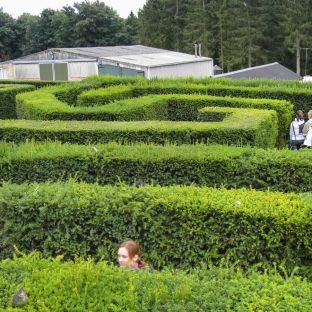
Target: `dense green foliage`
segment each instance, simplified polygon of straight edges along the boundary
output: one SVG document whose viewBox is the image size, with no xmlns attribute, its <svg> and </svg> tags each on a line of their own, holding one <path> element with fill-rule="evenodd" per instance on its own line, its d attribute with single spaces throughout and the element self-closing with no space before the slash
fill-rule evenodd
<svg viewBox="0 0 312 312">
<path fill-rule="evenodd" d="M 112 141 L 123 143 L 147 142 L 158 144 L 172 143 L 179 144 L 193 144 L 197 143 L 239 145 L 248 145 L 266 148 L 275 146 L 277 134 L 277 117 L 274 111 L 247 109 L 207 107 L 198 113 L 198 122 L 158 121 L 154 120 L 142 122 L 147 119 L 163 119 L 160 117 L 168 117 L 165 109 L 144 107 L 141 105 L 140 109 L 120 111 L 110 117 L 117 116 L 119 120 L 126 119 L 137 119 L 142 121 L 115 122 L 67 121 L 37 121 L 31 120 L 3 121 L 0 126 L 0 140 L 20 142 L 30 139 L 41 141 L 49 139 L 64 142 L 83 144 L 92 143 L 105 143 Z"/>
<path fill-rule="evenodd" d="M 24 92 L 31 91 L 35 89 L 36 88 L 30 85 L 10 85 L 12 84 L 4 85 L 0 84 L 0 120 L 3 119 L 12 119 L 16 118 L 16 95 L 19 93 Z"/>
<path fill-rule="evenodd" d="M 300 63 L 301 73 L 311 74 L 312 64 L 309 60 L 311 51 L 307 51 L 307 58 L 304 49 L 311 47 L 311 27 L 310 23 L 312 10 L 311 0 L 303 0 L 298 1 L 290 0 L 221 0 L 147 0 L 137 16 L 132 13 L 125 19 L 120 18 L 114 10 L 100 1 L 81 1 L 72 6 L 68 5 L 59 10 L 46 9 L 41 12 L 40 16 L 34 16 L 26 13 L 15 19 L 0 9 L 0 61 L 56 47 L 95 46 L 105 46 L 135 44 L 144 44 L 149 46 L 190 53 L 194 53 L 194 43 L 201 43 L 203 55 L 214 58 L 219 65 L 227 71 L 278 61 L 295 71 L 296 64 L 296 54 L 302 58 Z"/>
<path fill-rule="evenodd" d="M 290 122 L 293 108 L 291 102 L 280 100 L 231 98 L 234 96 L 245 95 L 246 91 L 243 87 L 221 86 L 213 84 L 214 79 L 209 85 L 183 83 L 169 84 L 165 82 L 146 82 L 138 80 L 138 84 L 120 87 L 115 86 L 83 92 L 86 88 L 97 87 L 106 82 L 94 79 L 90 84 L 86 83 L 65 86 L 61 90 L 55 87 L 40 89 L 35 92 L 26 94 L 17 98 L 17 114 L 19 118 L 32 119 L 41 119 L 84 120 L 88 119 L 99 120 L 137 120 L 145 114 L 145 107 L 158 109 L 158 113 L 154 112 L 150 117 L 163 119 L 164 109 L 168 109 L 169 118 L 175 120 L 194 120 L 198 109 L 207 106 L 223 106 L 265 109 L 277 110 L 280 134 L 281 136 Z M 149 94 L 156 94 L 160 96 L 125 100 L 124 102 L 118 102 L 107 105 L 108 101 L 113 101 L 117 99 L 142 96 Z M 255 88 L 250 88 L 255 97 L 260 97 L 266 91 Z M 280 95 L 279 98 L 283 98 L 283 91 L 278 89 L 274 92 Z M 309 94 L 310 90 L 302 89 L 302 93 Z M 211 93 L 220 95 L 219 97 L 207 96 Z M 138 108 L 140 112 L 136 115 Z M 227 93 L 225 98 L 223 93 Z M 162 95 L 166 93 L 171 95 Z M 129 115 L 127 118 L 123 117 Z"/>
<path fill-rule="evenodd" d="M 36 87 L 37 88 L 39 88 L 51 85 L 57 85 L 64 84 L 64 82 L 56 81 L 51 81 L 33 80 L 15 80 L 1 79 L 0 82 L 2 84 L 8 84 L 12 85 L 17 84 L 21 85 L 23 84 L 32 85 Z"/>
<path fill-rule="evenodd" d="M 166 311 L 196 312 L 203 311 L 270 311 L 309 312 L 312 304 L 311 297 L 312 285 L 308 282 L 297 277 L 289 277 L 285 278 L 273 273 L 261 275 L 256 273 L 243 274 L 240 270 L 233 268 L 212 268 L 208 270 L 194 270 L 189 275 L 179 271 L 174 274 L 167 271 L 150 273 L 143 271 L 132 272 L 115 268 L 103 262 L 95 263 L 91 260 L 85 261 L 78 259 L 74 262 L 62 263 L 61 258 L 51 259 L 43 259 L 37 254 L 0 262 L 0 308 L 9 311 L 17 311 L 11 307 L 13 293 L 23 286 L 29 297 L 28 302 L 18 310 L 31 311 L 83 311 Z"/>
<path fill-rule="evenodd" d="M 244 187 L 252 187 L 258 189 L 268 189 L 286 192 L 303 192 L 312 191 L 311 166 L 312 162 L 310 150 L 296 152 L 285 150 L 268 150 L 211 145 L 207 146 L 203 145 L 160 146 L 143 144 L 137 145 L 123 145 L 113 144 L 90 146 L 57 143 L 28 143 L 17 145 L 10 143 L 0 143 L 0 180 L 11 180 L 18 183 L 29 181 L 43 182 L 49 180 L 65 179 L 72 177 L 88 182 L 98 182 L 102 184 L 115 183 L 120 180 L 131 184 L 138 180 L 148 183 L 153 183 L 162 185 L 183 184 L 194 184 L 210 186 L 219 186 L 223 185 L 227 188 Z"/>
<path fill-rule="evenodd" d="M 302 195 L 288 194 L 241 189 L 233 190 L 179 186 L 161 187 L 150 186 L 132 187 L 123 185 L 103 187 L 97 185 L 69 183 L 17 185 L 5 183 L 0 189 L 1 240 L 2 258 L 12 254 L 14 244 L 22 251 L 40 250 L 45 256 L 64 255 L 66 259 L 78 256 L 85 257 L 89 255 L 115 261 L 117 244 L 130 237 L 140 243 L 144 251 L 144 258 L 158 268 L 169 266 L 185 268 L 197 267 L 202 263 L 211 263 L 218 264 L 225 259 L 230 263 L 238 263 L 243 267 L 254 265 L 263 268 L 272 268 L 275 264 L 282 264 L 291 271 L 298 266 L 301 274 L 311 274 L 311 222 L 311 202 L 307 202 Z"/>
<path fill-rule="evenodd" d="M 25 120 L 2 120 L 0 128 L 0 259 L 12 258 L 15 246 L 23 252 L 41 251 L 43 257 L 63 255 L 64 259 L 44 260 L 37 254 L 0 262 L 0 310 L 15 311 L 11 306 L 13 294 L 23 286 L 30 298 L 22 310 L 115 311 L 205 311 L 213 310 L 228 311 L 239 310 L 309 311 L 311 305 L 310 284 L 298 278 L 281 278 L 275 271 L 312 278 L 312 242 L 311 194 L 295 194 L 290 192 L 312 192 L 311 168 L 312 156 L 310 150 L 292 151 L 268 149 L 274 146 L 278 132 L 280 137 L 285 134 L 295 105 L 307 105 L 312 88 L 297 83 L 275 82 L 265 80 L 236 82 L 210 79 L 165 79 L 149 81 L 131 78 L 92 77 L 82 82 L 51 86 L 17 96 L 17 113 Z M 123 271 L 106 264 L 82 260 L 67 262 L 78 257 L 115 262 L 118 243 L 130 237 L 142 245 L 143 258 L 158 268 L 187 269 L 191 274 L 167 271 L 156 273 Z M 248 271 L 272 271 L 276 274 L 241 273 L 227 267 L 233 265 Z M 22 86 L 0 85 L 0 92 L 15 91 Z M 260 146 L 265 148 L 225 146 L 231 144 Z M 10 99 L 10 109 L 14 112 L 15 96 Z M 62 142 L 24 142 L 28 140 Z M 228 269 L 217 269 L 212 265 L 223 266 Z M 266 90 L 275 99 L 267 98 Z M 225 145 L 212 145 L 217 142 Z"/>
</svg>

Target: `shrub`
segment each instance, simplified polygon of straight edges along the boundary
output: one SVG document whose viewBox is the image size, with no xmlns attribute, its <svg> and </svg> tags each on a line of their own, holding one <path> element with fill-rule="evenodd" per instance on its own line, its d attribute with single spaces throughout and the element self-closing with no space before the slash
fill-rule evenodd
<svg viewBox="0 0 312 312">
<path fill-rule="evenodd" d="M 218 264 L 225 259 L 230 263 L 238 263 L 244 268 L 254 265 L 264 268 L 272 268 L 275 264 L 283 264 L 290 272 L 296 265 L 302 274 L 311 274 L 312 233 L 311 202 L 307 202 L 299 195 L 278 193 L 241 189 L 232 190 L 178 186 L 164 187 L 155 186 L 133 187 L 123 185 L 101 187 L 96 185 L 70 183 L 17 185 L 5 183 L 0 189 L 1 243 L 1 256 L 4 258 L 12 255 L 14 245 L 23 252 L 38 250 L 46 256 L 64 255 L 67 260 L 79 256 L 86 257 L 90 255 L 98 258 L 102 256 L 109 261 L 115 261 L 117 244 L 128 238 L 136 239 L 145 250 L 144 258 L 158 268 L 169 266 L 184 268 L 198 267 L 201 262 Z"/>
<path fill-rule="evenodd" d="M 24 85 L 22 84 L 32 85 L 36 87 L 37 88 L 39 88 L 52 85 L 57 85 L 64 84 L 64 82 L 60 81 L 51 81 L 33 80 L 11 80 L 7 79 L 5 80 L 1 80 L 0 83 L 3 84 L 7 84 L 14 85 L 12 84 Z"/>
<path fill-rule="evenodd" d="M 137 77 L 126 77 L 104 76 L 93 76 L 95 77 L 90 77 L 80 82 L 73 83 L 64 85 L 61 89 L 56 90 L 55 94 L 57 98 L 61 101 L 65 102 L 73 106 L 76 106 L 79 94 L 86 90 L 95 89 L 112 86 L 117 86 L 122 87 L 122 85 L 135 84 L 144 83 L 144 79 Z"/>
<path fill-rule="evenodd" d="M 199 145 L 161 146 L 140 144 L 134 145 L 120 145 L 112 143 L 106 145 L 84 146 L 56 143 L 29 143 L 17 145 L 8 143 L 0 143 L 0 180 L 11 180 L 17 183 L 32 181 L 43 182 L 49 180 L 65 179 L 76 176 L 80 181 L 93 182 L 97 181 L 101 184 L 115 183 L 120 180 L 130 184 L 134 183 L 136 180 L 163 185 L 184 184 L 188 185 L 193 184 L 208 186 L 223 186 L 227 188 L 244 187 L 252 187 L 258 189 L 265 189 L 269 188 L 275 191 L 292 192 L 305 192 L 312 191 L 311 166 L 312 162 L 310 150 L 303 150 L 296 153 L 286 150 L 268 150 L 211 145 Z"/>
<path fill-rule="evenodd" d="M 229 108 L 215 108 L 209 107 L 199 113 L 198 120 L 211 122 L 197 122 L 153 121 L 111 122 L 69 121 L 31 121 L 27 120 L 7 121 L 2 122 L 0 126 L 0 139 L 6 141 L 21 142 L 29 139 L 42 140 L 58 140 L 64 142 L 83 144 L 90 143 L 106 143 L 110 141 L 117 141 L 123 143 L 147 142 L 158 144 L 163 144 L 167 142 L 179 144 L 193 144 L 199 142 L 213 144 L 247 144 L 266 148 L 275 146 L 277 134 L 277 117 L 275 111 Z M 115 109 L 110 116 L 117 116 L 120 120 L 130 118 L 148 119 L 167 118 L 166 108 L 160 109 L 159 104 L 155 109 L 140 107 L 124 111 Z M 224 120 L 220 121 L 220 116 L 224 116 Z M 212 122 L 218 118 L 220 122 Z"/>
<path fill-rule="evenodd" d="M 1 86 L 2 82 L 1 80 L 0 89 L 0 119 L 12 119 L 16 118 L 16 95 L 19 93 L 24 92 L 31 91 L 35 89 L 36 88 L 30 85 L 2 85 Z"/>
<path fill-rule="evenodd" d="M 51 88 L 49 89 L 41 90 L 18 97 L 17 106 L 18 117 L 23 119 L 74 120 L 121 120 L 160 119 L 183 120 L 197 120 L 198 109 L 208 106 L 252 108 L 259 109 L 271 109 L 277 112 L 280 137 L 282 137 L 291 120 L 292 106 L 290 102 L 274 100 L 250 99 L 196 95 L 155 95 L 119 101 L 102 106 L 92 106 L 93 102 L 88 106 L 76 107 L 70 106 L 56 99 L 54 95 L 56 89 Z M 103 102 L 107 103 L 110 97 L 120 98 L 128 96 L 133 91 L 129 86 L 125 86 L 119 89 L 113 88 L 107 88 Z M 100 97 L 96 94 L 93 101 L 98 103 Z M 89 94 L 85 97 L 89 99 L 93 97 Z M 91 91 L 98 92 L 102 90 Z"/>
<path fill-rule="evenodd" d="M 238 270 L 231 268 L 211 268 L 210 270 L 194 271 L 190 274 L 179 271 L 174 274 L 168 271 L 150 273 L 142 271 L 133 272 L 112 267 L 104 262 L 95 263 L 91 260 L 85 261 L 78 259 L 74 262 L 61 263 L 60 258 L 46 260 L 41 258 L 36 253 L 22 258 L 0 262 L 0 308 L 12 312 L 11 303 L 14 292 L 22 285 L 29 296 L 29 300 L 21 309 L 29 311 L 65 311 L 129 311 L 248 311 L 309 311 L 312 303 L 310 294 L 312 290 L 311 283 L 296 277 L 283 278 L 276 274 L 259 274 L 251 271 L 247 276 Z M 22 276 L 22 280 L 17 278 L 17 272 Z"/>
</svg>

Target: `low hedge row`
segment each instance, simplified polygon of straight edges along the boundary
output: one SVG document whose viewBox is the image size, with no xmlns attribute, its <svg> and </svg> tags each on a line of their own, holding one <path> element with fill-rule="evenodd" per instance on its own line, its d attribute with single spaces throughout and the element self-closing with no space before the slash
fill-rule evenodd
<svg viewBox="0 0 312 312">
<path fill-rule="evenodd" d="M 17 113 L 19 118 L 24 119 L 38 119 L 81 120 L 85 120 L 89 119 L 98 120 L 137 120 L 140 118 L 147 119 L 142 117 L 148 110 L 150 119 L 159 119 L 184 120 L 197 120 L 198 109 L 206 106 L 251 108 L 262 109 L 271 109 L 277 112 L 280 132 L 285 131 L 290 122 L 293 108 L 291 103 L 286 101 L 259 99 L 251 99 L 197 95 L 152 95 L 138 98 L 119 101 L 104 106 L 78 107 L 74 107 L 58 100 L 54 94 L 58 89 L 52 88 L 48 89 L 46 88 L 22 95 L 17 98 Z M 105 103 L 111 95 L 120 98 L 133 91 L 131 86 L 123 86 L 119 90 L 115 87 L 106 89 Z M 164 118 L 164 109 L 168 110 L 169 117 Z"/>
<path fill-rule="evenodd" d="M 218 96 L 225 96 L 249 98 L 257 98 L 276 99 L 289 101 L 293 103 L 295 111 L 299 109 L 307 112 L 311 109 L 312 95 L 312 88 L 304 84 L 297 82 L 293 83 L 285 82 L 274 82 L 266 80 L 253 81 L 253 82 L 246 80 L 233 81 L 230 79 L 177 79 L 157 79 L 150 81 L 142 82 L 136 87 L 134 83 L 134 89 L 133 94 L 136 96 L 151 94 L 162 94 L 166 93 L 185 94 L 204 94 Z M 91 93 L 86 95 L 92 95 L 92 90 Z"/>
<path fill-rule="evenodd" d="M 141 83 L 145 84 L 144 79 L 140 77 L 127 77 L 105 76 L 95 76 L 82 80 L 84 81 L 64 85 L 55 92 L 56 97 L 61 101 L 65 102 L 72 106 L 76 106 L 78 97 L 82 92 L 87 90 L 100 88 L 112 86 L 117 86 L 122 87 L 122 85 L 141 84 Z"/>
<path fill-rule="evenodd" d="M 58 81 L 51 81 L 33 80 L 18 80 L 6 79 L 0 81 L 1 84 L 19 84 L 19 85 L 23 84 L 32 85 L 36 87 L 37 88 L 39 88 L 52 85 L 59 85 L 64 84 L 64 82 Z"/>
<path fill-rule="evenodd" d="M 89 182 L 97 181 L 101 184 L 115 183 L 121 180 L 131 184 L 138 180 L 148 183 L 164 185 L 181 184 L 193 184 L 209 186 L 218 186 L 222 185 L 227 188 L 244 187 L 252 187 L 258 189 L 268 189 L 286 192 L 305 192 L 312 191 L 312 181 L 311 177 L 312 155 L 309 149 L 295 153 L 287 150 L 265 150 L 252 148 L 209 145 L 199 145 L 161 146 L 140 144 L 134 145 L 120 145 L 112 143 L 95 147 L 69 144 L 53 143 L 37 143 L 30 142 L 19 145 L 11 143 L 0 143 L 0 180 L 11 180 L 18 183 L 29 181 L 43 182 L 49 180 L 67 179 L 74 176 L 79 180 Z"/>
<path fill-rule="evenodd" d="M 304 195 L 288 194 L 241 189 L 233 190 L 179 186 L 164 187 L 156 186 L 137 187 L 124 185 L 103 187 L 92 184 L 79 184 L 71 181 L 66 183 L 26 184 L 18 185 L 6 183 L 0 188 L 0 237 L 2 258 L 10 257 L 14 251 L 14 245 L 23 252 L 38 250 L 45 256 L 64 255 L 66 259 L 72 259 L 77 256 L 87 257 L 89 255 L 115 262 L 117 244 L 128 238 L 136 239 L 141 245 L 144 251 L 144 259 L 157 268 L 169 267 L 188 268 L 197 267 L 202 263 L 219 264 L 226 259 L 228 263 L 239 263 L 242 267 L 257 266 L 263 268 L 272 268 L 275 264 L 282 265 L 291 272 L 296 266 L 300 268 L 300 273 L 311 277 L 312 251 L 312 223 L 311 204 Z"/>
<path fill-rule="evenodd" d="M 260 99 L 254 99 L 238 97 L 238 98 L 228 97 L 219 97 L 194 94 L 201 91 L 202 86 L 195 86 L 195 90 L 193 85 L 181 86 L 177 85 L 173 86 L 168 85 L 161 88 L 154 85 L 148 86 L 144 86 L 129 85 L 121 87 L 117 86 L 87 91 L 80 94 L 77 101 L 82 106 L 93 106 L 106 104 L 117 99 L 121 99 L 156 94 L 160 95 L 154 99 L 167 99 L 174 119 L 183 120 L 192 120 L 197 113 L 197 109 L 206 106 L 222 106 L 239 107 L 265 109 L 272 109 L 277 111 L 281 129 L 285 129 L 285 125 L 289 125 L 293 111 L 293 107 L 291 103 L 287 101 Z M 150 98 L 146 96 L 142 98 L 127 101 L 123 101 L 129 106 L 138 105 Z M 181 95 L 180 93 L 189 94 L 191 95 Z M 167 93 L 172 95 L 161 95 Z M 111 104 L 112 107 L 117 104 Z"/>
<path fill-rule="evenodd" d="M 20 120 L 14 121 L 10 120 L 2 122 L 0 126 L 0 140 L 9 141 L 17 143 L 32 139 L 39 141 L 50 140 L 57 140 L 63 142 L 82 144 L 93 143 L 106 143 L 113 141 L 124 143 L 133 143 L 140 142 L 144 143 L 164 144 L 167 142 L 178 144 L 192 144 L 196 143 L 215 144 L 246 145 L 256 146 L 266 148 L 275 146 L 277 134 L 277 119 L 275 111 L 229 108 L 217 108 L 209 107 L 201 110 L 198 117 L 200 121 L 211 121 L 209 122 L 187 122 L 165 121 L 101 122 L 79 121 L 40 121 Z"/>
<path fill-rule="evenodd" d="M 12 306 L 12 298 L 20 286 L 24 288 L 29 297 L 24 306 L 20 307 L 19 311 L 127 311 L 179 311 L 183 312 L 210 311 L 280 311 L 309 312 L 312 304 L 311 294 L 312 284 L 297 277 L 283 278 L 276 274 L 269 273 L 262 275 L 252 271 L 247 275 L 238 270 L 230 268 L 213 268 L 209 270 L 193 271 L 190 275 L 179 271 L 174 274 L 168 271 L 150 273 L 143 271 L 134 272 L 119 269 L 102 262 L 95 263 L 90 260 L 86 261 L 80 260 L 62 263 L 60 258 L 44 260 L 37 254 L 32 254 L 21 258 L 0 262 L 0 309 L 7 311 L 17 311 Z"/>
<path fill-rule="evenodd" d="M 12 119 L 16 118 L 16 95 L 19 93 L 24 92 L 31 91 L 35 90 L 35 87 L 30 85 L 2 85 L 2 80 L 0 83 L 0 119 Z"/>
</svg>

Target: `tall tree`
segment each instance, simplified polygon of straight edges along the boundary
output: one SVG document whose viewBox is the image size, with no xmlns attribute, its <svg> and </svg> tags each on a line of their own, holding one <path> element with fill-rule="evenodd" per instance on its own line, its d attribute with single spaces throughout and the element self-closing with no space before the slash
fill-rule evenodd
<svg viewBox="0 0 312 312">
<path fill-rule="evenodd" d="M 31 15 L 29 13 L 25 13 L 18 17 L 16 21 L 17 33 L 18 49 L 16 50 L 15 57 L 17 57 L 33 53 L 40 51 L 39 43 L 37 34 L 39 25 L 40 17 Z"/>
<path fill-rule="evenodd" d="M 0 61 L 4 61 L 9 59 L 12 58 L 17 47 L 16 34 L 16 28 L 15 21 L 9 14 L 5 13 L 1 7 L 0 8 Z"/>
<path fill-rule="evenodd" d="M 59 24 L 56 18 L 57 14 L 60 12 L 52 9 L 45 9 L 40 13 L 40 18 L 38 22 L 37 29 L 34 34 L 35 37 L 37 41 L 39 51 L 41 50 L 45 50 L 45 49 L 57 47 L 56 40 L 56 35 L 58 31 Z"/>
<path fill-rule="evenodd" d="M 167 49 L 175 49 L 175 29 L 174 25 L 175 23 L 174 18 L 176 10 L 176 2 L 173 0 L 147 0 L 146 4 L 143 7 L 138 13 L 139 19 L 139 32 L 140 40 L 143 44 L 155 47 Z"/>
<path fill-rule="evenodd" d="M 186 17 L 186 21 L 185 26 L 183 37 L 184 41 L 185 51 L 190 53 L 194 53 L 194 44 L 201 44 L 202 51 L 202 55 L 212 57 L 217 56 L 218 46 L 218 18 L 217 13 L 218 5 L 217 1 L 213 0 L 195 0 L 187 3 L 188 13 Z"/>
<path fill-rule="evenodd" d="M 308 47 L 311 43 L 311 24 L 310 20 L 311 14 L 311 0 L 285 0 L 285 10 L 286 22 L 284 26 L 286 30 L 285 46 L 292 54 L 296 55 L 296 70 L 299 75 L 300 73 L 300 49 L 303 47 Z"/>
<path fill-rule="evenodd" d="M 105 5 L 104 2 L 97 1 L 93 2 L 87 1 L 80 3 L 75 3 L 74 6 L 77 11 L 77 22 L 75 28 L 76 28 L 77 36 L 76 45 L 81 46 L 109 46 L 127 43 L 127 35 L 124 22 L 113 9 Z"/>
<path fill-rule="evenodd" d="M 57 24 L 57 31 L 55 34 L 55 41 L 56 47 L 74 47 L 78 38 L 78 35 L 75 28 L 78 18 L 74 8 L 69 6 L 64 6 L 61 11 L 56 14 L 53 18 L 53 24 Z"/>
<path fill-rule="evenodd" d="M 139 43 L 139 39 L 138 35 L 139 31 L 139 26 L 138 17 L 131 11 L 129 15 L 125 21 L 126 30 L 128 37 L 129 43 L 131 44 L 135 44 Z"/>
</svg>

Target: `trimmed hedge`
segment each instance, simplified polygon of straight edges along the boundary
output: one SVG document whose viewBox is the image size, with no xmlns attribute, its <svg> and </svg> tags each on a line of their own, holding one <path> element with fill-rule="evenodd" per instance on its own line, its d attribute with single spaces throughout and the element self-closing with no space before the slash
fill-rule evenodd
<svg viewBox="0 0 312 312">
<path fill-rule="evenodd" d="M 14 293 L 22 286 L 29 296 L 28 302 L 19 309 L 26 311 L 136 311 L 179 311 L 183 312 L 210 311 L 304 311 L 309 312 L 312 304 L 311 294 L 312 284 L 297 277 L 291 277 L 283 278 L 277 274 L 268 274 L 261 275 L 252 271 L 247 275 L 238 270 L 230 268 L 213 268 L 209 270 L 193 271 L 190 275 L 180 271 L 173 273 L 167 271 L 150 273 L 143 271 L 132 272 L 128 270 L 122 270 L 108 265 L 104 262 L 95 263 L 91 260 L 85 261 L 79 259 L 74 262 L 62 263 L 60 258 L 44 260 L 37 253 L 21 258 L 0 262 L 0 308 L 6 311 L 16 311 L 11 306 Z"/>
<path fill-rule="evenodd" d="M 275 146 L 277 134 L 277 117 L 275 111 L 229 108 L 215 108 L 209 107 L 201 110 L 198 117 L 200 121 L 210 121 L 209 123 L 205 122 L 148 121 L 142 122 L 121 122 L 59 121 L 31 121 L 27 120 L 7 121 L 2 122 L 0 126 L 0 140 L 10 141 L 15 143 L 22 142 L 28 139 L 33 139 L 42 141 L 47 140 L 57 140 L 64 142 L 81 144 L 92 143 L 106 143 L 110 141 L 114 141 L 124 143 L 146 142 L 158 144 L 164 144 L 167 142 L 179 144 L 193 144 L 199 142 L 213 144 L 250 145 L 267 148 Z M 141 120 L 151 116 L 152 112 L 149 113 L 143 110 L 141 115 L 138 111 L 134 115 Z M 152 110 L 158 114 L 159 109 Z M 165 114 L 165 107 L 162 113 Z M 122 119 L 121 114 L 118 118 Z"/>
<path fill-rule="evenodd" d="M 259 99 L 251 99 L 197 95 L 153 95 L 137 98 L 119 101 L 102 106 L 90 106 L 74 107 L 67 104 L 56 99 L 54 94 L 57 90 L 53 88 L 48 89 L 46 88 L 18 97 L 17 108 L 18 117 L 22 119 L 31 119 L 85 120 L 89 119 L 98 120 L 137 120 L 140 118 L 146 119 L 146 111 L 153 109 L 153 113 L 149 118 L 159 118 L 163 119 L 163 110 L 167 108 L 170 120 L 196 120 L 199 109 L 207 106 L 228 107 L 236 107 L 262 109 L 271 109 L 277 112 L 280 131 L 285 131 L 290 122 L 293 108 L 291 103 L 286 101 Z M 119 89 L 115 87 L 107 88 L 105 98 L 103 94 L 103 102 L 107 103 L 110 96 L 120 98 L 134 92 L 130 86 L 124 86 Z M 101 97 L 95 96 L 95 102 Z M 151 94 L 156 90 L 150 89 Z M 102 91 L 96 90 L 92 92 Z M 91 98 L 90 94 L 87 98 Z"/>
<path fill-rule="evenodd" d="M 28 143 L 17 145 L 10 143 L 0 143 L 0 180 L 11 180 L 17 183 L 32 181 L 43 182 L 49 180 L 67 179 L 75 176 L 79 181 L 93 182 L 97 181 L 101 184 L 115 183 L 121 180 L 131 184 L 138 180 L 148 183 L 153 183 L 162 185 L 183 184 L 189 185 L 193 184 L 209 186 L 223 186 L 227 188 L 244 187 L 252 187 L 258 189 L 265 189 L 269 188 L 275 191 L 291 192 L 289 191 L 304 192 L 312 191 L 311 169 L 312 165 L 312 153 L 308 150 L 302 150 L 296 153 L 288 150 L 268 150 L 211 145 L 199 145 L 161 146 L 140 144 L 134 145 L 121 145 L 115 144 L 99 145 L 95 147 L 56 143 Z"/>
<path fill-rule="evenodd" d="M 18 93 L 32 91 L 36 88 L 30 85 L 1 85 L 2 83 L 2 79 L 0 82 L 0 119 L 12 119 L 16 118 L 16 96 Z"/>
<path fill-rule="evenodd" d="M 76 106 L 78 97 L 82 92 L 87 90 L 100 88 L 112 86 L 117 86 L 122 87 L 122 85 L 140 84 L 145 83 L 143 78 L 139 77 L 127 77 L 105 76 L 94 76 L 85 79 L 82 81 L 64 85 L 63 87 L 55 92 L 56 97 L 61 101 L 73 106 Z"/>
<path fill-rule="evenodd" d="M 303 84 L 299 82 L 294 82 L 262 80 L 240 80 L 236 81 L 229 79 L 218 79 L 206 78 L 204 79 L 157 79 L 143 83 L 139 87 L 135 87 L 133 93 L 136 96 L 151 94 L 173 93 L 180 94 L 195 94 L 193 93 L 220 96 L 243 97 L 248 98 L 257 98 L 276 99 L 289 101 L 294 104 L 294 111 L 299 110 L 299 109 L 307 112 L 311 109 L 312 95 L 312 88 L 307 84 Z"/>
<path fill-rule="evenodd" d="M 0 80 L 0 83 L 3 84 L 19 84 L 19 85 L 23 84 L 32 85 L 38 88 L 44 87 L 52 85 L 60 85 L 65 83 L 66 82 L 56 81 L 51 81 L 33 80 L 11 80 L 8 79 L 4 80 Z"/>
<path fill-rule="evenodd" d="M 312 225 L 311 202 L 306 201 L 303 195 L 288 194 L 241 189 L 232 190 L 178 186 L 164 187 L 157 186 L 133 187 L 123 185 L 102 187 L 88 184 L 78 184 L 71 181 L 66 183 L 26 184 L 18 185 L 6 183 L 0 188 L 0 224 L 1 258 L 12 256 L 14 245 L 23 252 L 38 250 L 45 256 L 64 255 L 67 260 L 79 256 L 86 257 L 90 255 L 98 258 L 103 257 L 110 261 L 116 261 L 116 250 L 118 243 L 128 238 L 136 239 L 145 251 L 144 258 L 158 268 L 169 266 L 183 268 L 199 267 L 200 262 L 218 264 L 227 259 L 228 263 L 238 263 L 244 268 L 256 265 L 262 268 L 271 268 L 282 263 L 290 272 L 296 267 L 300 267 L 300 274 L 311 274 L 312 254 Z"/>
</svg>

